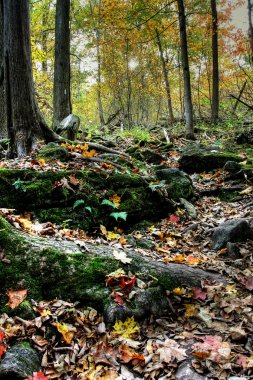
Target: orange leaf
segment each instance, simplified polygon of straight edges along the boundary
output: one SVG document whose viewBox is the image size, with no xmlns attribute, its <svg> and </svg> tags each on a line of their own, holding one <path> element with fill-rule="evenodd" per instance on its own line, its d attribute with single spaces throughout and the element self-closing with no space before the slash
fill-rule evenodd
<svg viewBox="0 0 253 380">
<path fill-rule="evenodd" d="M 2 342 L 0 345 L 0 361 L 2 357 L 2 356 L 6 351 L 6 347 Z"/>
<path fill-rule="evenodd" d="M 15 309 L 20 303 L 24 301 L 25 298 L 26 300 L 27 294 L 27 289 L 23 290 L 9 290 L 7 293 L 8 298 L 9 296 L 9 300 L 7 304 L 11 309 Z"/>
<path fill-rule="evenodd" d="M 190 255 L 186 257 L 185 260 L 188 264 L 193 265 L 195 265 L 199 264 L 200 260 L 196 257 L 192 256 L 194 255 Z"/>
</svg>

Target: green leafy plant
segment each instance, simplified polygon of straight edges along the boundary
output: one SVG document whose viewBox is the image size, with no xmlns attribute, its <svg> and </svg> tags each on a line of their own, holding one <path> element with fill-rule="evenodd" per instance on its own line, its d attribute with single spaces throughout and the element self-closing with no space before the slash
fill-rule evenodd
<svg viewBox="0 0 253 380">
<path fill-rule="evenodd" d="M 117 220 L 115 221 L 118 221 L 118 219 L 123 219 L 125 222 L 127 217 L 127 212 L 113 212 L 109 215 Z"/>
<path fill-rule="evenodd" d="M 161 188 L 165 183 L 165 181 L 163 180 L 161 181 L 157 184 L 149 184 L 149 186 L 148 186 L 152 191 L 153 193 L 156 189 L 157 188 Z"/>
<path fill-rule="evenodd" d="M 85 201 L 82 199 L 78 199 L 80 200 L 76 200 L 73 205 L 72 207 L 73 209 L 74 210 L 80 206 L 83 206 L 84 209 L 90 212 L 91 214 L 92 212 L 92 208 L 89 206 L 84 206 L 85 205 Z"/>
<path fill-rule="evenodd" d="M 114 203 L 106 199 L 104 199 L 101 203 L 101 205 L 106 205 L 110 206 L 114 208 L 118 208 Z"/>
<path fill-rule="evenodd" d="M 19 178 L 13 183 L 14 188 L 17 190 L 22 190 L 20 191 L 26 192 L 27 190 L 26 185 L 25 187 L 25 182 L 23 181 Z"/>
</svg>

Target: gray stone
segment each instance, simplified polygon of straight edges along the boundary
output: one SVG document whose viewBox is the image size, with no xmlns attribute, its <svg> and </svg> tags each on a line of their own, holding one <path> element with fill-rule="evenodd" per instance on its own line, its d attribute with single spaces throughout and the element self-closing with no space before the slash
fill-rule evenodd
<svg viewBox="0 0 253 380">
<path fill-rule="evenodd" d="M 248 376 L 247 378 L 245 377 L 231 376 L 233 377 L 229 377 L 228 380 L 249 380 Z"/>
<path fill-rule="evenodd" d="M 8 349 L 5 355 L 0 364 L 0 379 L 7 380 L 25 379 L 25 378 L 33 376 L 33 372 L 38 372 L 40 369 L 40 358 L 38 353 L 32 347 L 27 347 L 23 344 L 19 344 L 15 346 Z"/>
<path fill-rule="evenodd" d="M 176 375 L 175 379 L 178 380 L 204 380 L 208 378 L 199 374 L 194 370 L 189 362 L 183 362 L 179 367 L 176 373 Z"/>
<path fill-rule="evenodd" d="M 192 217 L 194 220 L 197 216 L 197 214 L 196 209 L 193 204 L 186 200 L 187 199 L 181 198 L 179 198 L 180 202 L 184 207 L 187 211 L 190 217 Z"/>
<path fill-rule="evenodd" d="M 176 168 L 164 168 L 156 170 L 156 175 L 158 179 L 165 182 L 168 195 L 171 199 L 178 200 L 181 198 L 190 199 L 194 196 L 193 191 L 192 181 L 190 177 L 184 172 Z"/>
<path fill-rule="evenodd" d="M 219 146 L 207 146 L 200 144 L 191 144 L 182 149 L 182 156 L 179 161 L 181 168 L 188 173 L 199 173 L 205 171 L 207 172 L 216 169 L 223 167 L 227 161 L 237 161 L 235 162 L 243 161 L 243 159 L 234 153 L 221 151 Z"/>
<path fill-rule="evenodd" d="M 215 228 L 212 238 L 212 249 L 216 250 L 220 250 L 226 246 L 228 242 L 244 242 L 249 238 L 253 238 L 253 232 L 248 223 L 247 220 L 238 218 L 239 219 L 235 219 L 229 220 L 221 224 L 219 227 Z"/>
<path fill-rule="evenodd" d="M 80 118 L 77 116 L 73 114 L 71 114 L 69 115 L 61 121 L 60 125 L 57 127 L 56 132 L 60 134 L 66 134 L 68 139 L 73 141 L 74 140 L 75 140 L 78 129 L 80 125 Z"/>
<path fill-rule="evenodd" d="M 132 157 L 133 157 L 141 161 L 144 161 L 153 164 L 158 164 L 166 158 L 162 155 L 150 149 L 139 149 L 132 153 Z"/>
<path fill-rule="evenodd" d="M 223 169 L 230 173 L 234 173 L 238 172 L 241 168 L 241 166 L 238 162 L 232 161 L 227 161 L 225 164 Z"/>
</svg>

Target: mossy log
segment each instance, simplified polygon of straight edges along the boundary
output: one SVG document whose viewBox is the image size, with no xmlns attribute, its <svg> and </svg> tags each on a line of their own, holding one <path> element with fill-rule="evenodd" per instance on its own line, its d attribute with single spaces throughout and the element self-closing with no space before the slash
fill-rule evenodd
<svg viewBox="0 0 253 380">
<path fill-rule="evenodd" d="M 131 263 L 125 264 L 115 258 L 112 247 L 106 245 L 86 243 L 84 249 L 74 242 L 61 241 L 33 236 L 16 229 L 1 217 L 0 222 L 0 248 L 2 252 L 2 259 L 0 263 L 0 287 L 3 295 L 10 288 L 16 289 L 21 288 L 29 289 L 29 297 L 37 300 L 58 298 L 77 301 L 91 305 L 101 310 L 107 310 L 108 320 L 113 321 L 118 313 L 123 311 L 141 317 L 150 311 L 155 314 L 165 314 L 167 305 L 165 291 L 180 286 L 199 286 L 202 280 L 223 281 L 222 276 L 186 265 L 158 262 L 150 258 L 144 257 L 132 250 L 127 250 L 127 256 L 132 259 Z M 126 274 L 130 272 L 148 285 L 146 289 L 137 289 L 135 298 L 130 303 L 123 307 L 111 302 L 111 295 L 112 289 L 106 287 L 106 275 L 123 267 Z M 2 297 L 1 302 L 6 303 L 6 298 Z M 110 314 L 114 306 L 114 314 Z"/>
</svg>

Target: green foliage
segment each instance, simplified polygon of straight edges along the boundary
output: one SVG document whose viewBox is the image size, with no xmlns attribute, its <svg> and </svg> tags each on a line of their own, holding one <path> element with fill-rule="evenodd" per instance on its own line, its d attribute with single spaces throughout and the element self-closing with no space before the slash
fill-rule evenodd
<svg viewBox="0 0 253 380">
<path fill-rule="evenodd" d="M 73 205 L 73 207 L 72 205 L 73 210 L 80 206 L 80 205 L 84 205 L 85 201 L 82 199 L 78 199 L 80 200 L 76 200 Z"/>
<path fill-rule="evenodd" d="M 114 203 L 106 199 L 104 199 L 101 203 L 101 205 L 105 205 L 110 206 L 116 209 L 117 208 L 118 208 Z"/>
<path fill-rule="evenodd" d="M 161 188 L 165 183 L 165 180 L 160 181 L 158 184 L 149 184 L 149 186 L 148 186 L 152 191 L 153 193 L 157 188 Z"/>
<path fill-rule="evenodd" d="M 127 212 L 113 212 L 109 215 L 117 220 L 115 221 L 118 221 L 118 219 L 122 219 L 122 220 L 126 221 L 127 216 Z"/>
<path fill-rule="evenodd" d="M 19 177 L 13 184 L 13 185 L 16 190 L 20 190 L 24 192 L 28 191 L 27 190 L 26 185 L 25 187 L 25 182 L 21 180 L 20 179 Z"/>
</svg>

